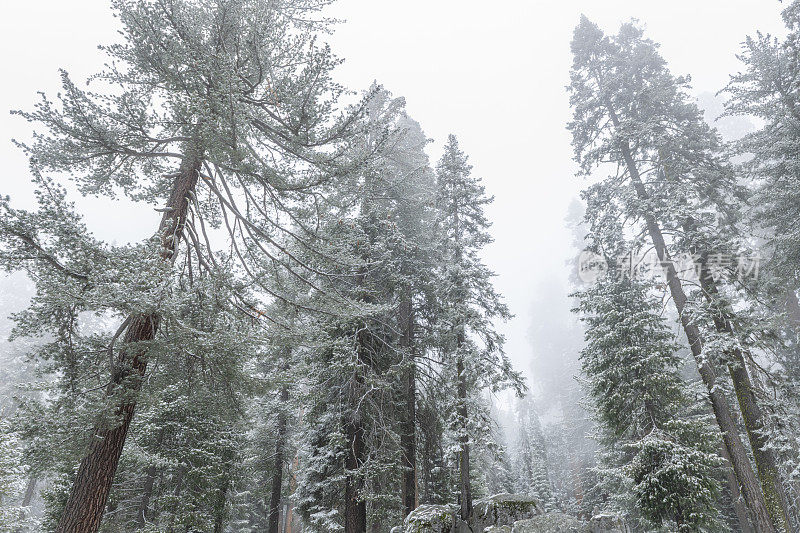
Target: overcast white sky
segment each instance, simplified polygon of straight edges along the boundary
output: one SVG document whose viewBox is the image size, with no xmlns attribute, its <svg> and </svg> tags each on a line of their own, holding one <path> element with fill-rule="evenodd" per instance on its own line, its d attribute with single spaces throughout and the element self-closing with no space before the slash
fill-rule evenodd
<svg viewBox="0 0 800 533">
<path fill-rule="evenodd" d="M 496 242 L 486 251 L 486 261 L 498 273 L 497 284 L 516 317 L 502 328 L 508 337 L 507 350 L 520 370 L 529 371 L 532 349 L 528 336 L 533 306 L 549 305 L 536 297 L 542 287 L 566 279 L 565 261 L 570 257 L 570 237 L 563 224 L 568 204 L 582 186 L 574 176 L 569 136 L 564 127 L 570 115 L 565 89 L 570 63 L 569 40 L 582 12 L 608 32 L 615 32 L 620 23 L 634 16 L 647 26 L 647 35 L 662 44 L 662 52 L 675 74 L 691 73 L 696 94 L 719 90 L 739 67 L 735 54 L 745 36 L 758 30 L 778 34 L 783 33 L 778 0 L 500 0 L 493 2 L 462 0 L 340 0 L 328 12 L 345 21 L 330 40 L 336 52 L 346 59 L 338 78 L 349 87 L 361 90 L 376 80 L 398 96 L 406 96 L 409 112 L 436 143 L 429 150 L 435 162 L 443 139 L 451 132 L 458 136 L 473 165 L 496 200 L 490 210 Z M 0 193 L 27 205 L 31 198 L 26 163 L 9 139 L 27 137 L 30 128 L 23 120 L 7 115 L 8 108 L 30 108 L 38 90 L 53 94 L 59 89 L 57 68 L 66 68 L 77 80 L 95 71 L 102 61 L 96 45 L 116 40 L 116 28 L 106 0 L 5 0 L 0 10 L 0 155 L 3 165 Z M 148 236 L 156 225 L 155 212 L 145 219 L 135 206 L 93 200 L 80 202 L 91 228 L 100 237 L 123 242 Z"/>
</svg>

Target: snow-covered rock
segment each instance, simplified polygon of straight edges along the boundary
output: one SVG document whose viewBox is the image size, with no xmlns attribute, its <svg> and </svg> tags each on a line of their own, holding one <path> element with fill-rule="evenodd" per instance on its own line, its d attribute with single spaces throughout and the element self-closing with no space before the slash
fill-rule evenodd
<svg viewBox="0 0 800 533">
<path fill-rule="evenodd" d="M 586 533 L 588 530 L 586 523 L 581 521 L 574 517 L 560 513 L 555 512 L 551 512 L 542 514 L 530 519 L 516 521 L 511 529 L 511 533 Z"/>
<path fill-rule="evenodd" d="M 404 521 L 403 533 L 451 533 L 454 527 L 456 510 L 455 506 L 425 504 L 418 507 L 408 515 Z"/>
<path fill-rule="evenodd" d="M 475 531 L 480 531 L 491 526 L 511 526 L 517 521 L 532 518 L 542 513 L 543 509 L 537 500 L 526 496 L 502 493 L 477 501 L 474 506 Z"/>
<path fill-rule="evenodd" d="M 512 533 L 512 526 L 505 525 L 501 526 L 490 526 L 484 530 L 484 533 Z"/>
<path fill-rule="evenodd" d="M 626 524 L 624 519 L 617 515 L 613 514 L 603 513 L 592 517 L 589 524 L 589 533 L 629 533 L 629 529 Z"/>
</svg>

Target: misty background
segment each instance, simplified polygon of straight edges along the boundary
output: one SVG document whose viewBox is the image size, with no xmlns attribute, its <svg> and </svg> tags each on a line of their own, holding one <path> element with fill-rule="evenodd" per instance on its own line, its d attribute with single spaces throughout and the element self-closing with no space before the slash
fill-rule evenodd
<svg viewBox="0 0 800 533">
<path fill-rule="evenodd" d="M 715 107 L 713 95 L 727 83 L 729 74 L 741 69 L 734 53 L 745 36 L 759 30 L 781 36 L 780 2 L 716 0 L 659 2 L 623 1 L 502 1 L 493 3 L 449 0 L 390 2 L 367 0 L 340 0 L 327 9 L 328 16 L 345 21 L 329 39 L 335 53 L 348 59 L 338 70 L 339 81 L 350 88 L 366 89 L 374 79 L 407 100 L 408 113 L 422 124 L 433 142 L 428 150 L 432 160 L 437 160 L 447 133 L 456 133 L 475 170 L 496 200 L 488 209 L 496 241 L 485 250 L 485 261 L 497 274 L 496 285 L 507 301 L 515 318 L 499 328 L 507 337 L 506 350 L 516 367 L 524 372 L 536 398 L 547 409 L 558 394 L 574 386 L 573 372 L 582 334 L 570 310 L 568 279 L 575 251 L 573 235 L 566 222 L 582 185 L 575 175 L 569 134 L 564 127 L 571 115 L 566 91 L 571 55 L 568 45 L 581 12 L 613 34 L 621 22 L 633 17 L 643 23 L 650 38 L 662 44 L 662 53 L 674 74 L 691 74 L 694 93 L 705 108 Z M 66 68 L 77 81 L 98 70 L 104 61 L 96 45 L 117 39 L 117 24 L 105 0 L 64 1 L 30 0 L 4 3 L 0 20 L 1 71 L 0 99 L 7 108 L 31 109 L 38 91 L 54 94 L 59 90 L 58 68 Z M 120 242 L 148 238 L 159 217 L 153 210 L 148 218 L 130 202 L 74 197 L 90 228 L 99 238 Z M 0 116 L 0 155 L 5 166 L 0 194 L 12 196 L 13 206 L 30 207 L 33 201 L 25 156 L 11 143 L 11 138 L 26 139 L 31 127 L 5 110 Z M 17 277 L 4 286 L 18 286 Z"/>
</svg>

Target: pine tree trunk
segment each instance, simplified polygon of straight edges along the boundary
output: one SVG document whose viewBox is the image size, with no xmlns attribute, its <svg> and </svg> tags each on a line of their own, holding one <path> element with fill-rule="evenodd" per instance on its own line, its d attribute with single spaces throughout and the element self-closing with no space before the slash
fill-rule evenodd
<svg viewBox="0 0 800 533">
<path fill-rule="evenodd" d="M 177 472 L 175 478 L 175 487 L 173 491 L 173 495 L 176 501 L 181 494 L 183 487 L 183 480 L 186 470 L 185 464 L 179 464 Z"/>
<path fill-rule="evenodd" d="M 414 357 L 414 324 L 413 307 L 409 290 L 400 305 L 400 321 L 401 335 L 400 344 L 410 359 L 405 378 L 405 416 L 404 425 L 401 435 L 401 464 L 403 469 L 402 490 L 402 499 L 405 517 L 418 506 L 417 485 L 416 437 L 416 363 Z"/>
<path fill-rule="evenodd" d="M 459 438 L 461 444 L 460 459 L 460 516 L 463 521 L 467 521 L 471 518 L 473 511 L 473 506 L 470 479 L 470 468 L 469 441 L 467 421 L 467 389 L 465 368 L 463 359 L 460 355 L 457 361 L 458 382 L 457 386 L 458 402 L 457 413 L 458 415 L 462 433 Z M 459 347 L 464 341 L 459 337 Z"/>
<path fill-rule="evenodd" d="M 786 293 L 785 307 L 787 315 L 791 324 L 793 324 L 796 328 L 800 327 L 800 303 L 794 289 L 788 289 Z"/>
<path fill-rule="evenodd" d="M 27 507 L 32 503 L 33 497 L 35 493 L 35 489 L 37 484 L 37 478 L 34 476 L 30 476 L 27 483 L 25 492 L 22 503 L 22 507 Z"/>
<path fill-rule="evenodd" d="M 358 471 L 363 462 L 365 453 L 364 430 L 359 418 L 358 413 L 354 413 L 345 425 L 347 445 L 345 464 L 346 473 L 345 488 L 345 533 L 366 533 L 367 529 L 366 510 L 366 503 L 363 497 L 364 484 L 362 475 Z"/>
<path fill-rule="evenodd" d="M 139 528 L 143 528 L 146 522 L 149 513 L 148 512 L 149 504 L 154 486 L 156 471 L 155 465 L 152 465 L 147 468 L 145 483 L 142 492 L 142 496 L 137 514 L 137 524 Z"/>
<path fill-rule="evenodd" d="M 755 395 L 755 389 L 749 377 L 743 351 L 737 347 L 725 353 L 729 357 L 728 368 L 743 418 L 746 430 L 751 446 L 768 511 L 773 521 L 779 528 L 789 531 L 788 506 L 786 495 L 774 452 L 768 446 L 768 439 L 765 433 L 765 417 Z M 707 253 L 700 253 L 701 266 L 700 285 L 708 302 L 715 306 L 719 297 L 719 290 L 707 264 Z M 724 310 L 718 309 L 712 318 L 717 332 L 734 336 L 733 326 Z"/>
<path fill-rule="evenodd" d="M 80 464 L 70 493 L 55 533 L 96 533 L 99 528 L 113 480 L 133 416 L 137 397 L 147 365 L 147 352 L 139 343 L 153 340 L 158 329 L 160 318 L 157 313 L 129 317 L 128 324 L 107 392 L 108 396 L 120 397 L 114 414 L 119 423 L 113 426 L 102 423 L 94 428 L 87 453 Z M 188 146 L 172 189 L 159 229 L 162 246 L 162 258 L 166 261 L 173 262 L 184 227 L 188 208 L 188 197 L 194 190 L 199 176 L 202 154 L 197 146 Z"/>
<path fill-rule="evenodd" d="M 422 481 L 422 499 L 423 503 L 429 503 L 431 499 L 432 471 L 433 455 L 433 445 L 431 439 L 425 430 L 421 431 L 422 443 L 422 454 L 421 459 Z"/>
<path fill-rule="evenodd" d="M 716 370 L 702 353 L 702 337 L 698 328 L 684 311 L 688 300 L 667 249 L 663 234 L 654 216 L 648 211 L 645 215 L 646 224 L 656 252 L 665 272 L 669 289 L 692 353 L 697 363 L 699 373 L 709 393 L 709 398 L 735 473 L 741 487 L 742 493 L 753 518 L 754 527 L 758 533 L 772 533 L 776 531 L 769 514 L 760 486 L 750 463 L 732 414 L 730 405 L 721 388 L 717 386 Z M 649 196 L 643 184 L 627 143 L 623 142 L 620 147 L 635 191 L 640 200 L 649 202 Z M 618 120 L 609 105 L 612 122 L 618 128 Z"/>
<path fill-rule="evenodd" d="M 218 500 L 214 514 L 214 526 L 213 533 L 223 533 L 225 526 L 225 508 L 227 501 L 227 495 L 229 490 L 230 480 L 226 477 L 222 487 L 219 490 Z"/>
<path fill-rule="evenodd" d="M 152 496 L 157 470 L 155 465 L 151 465 L 147 468 L 145 481 L 142 493 L 142 497 L 137 514 L 137 524 L 139 528 L 143 528 L 148 517 L 149 502 Z M 156 443 L 158 449 L 160 447 L 163 441 L 164 431 L 162 428 L 158 433 Z"/>
<path fill-rule="evenodd" d="M 365 429 L 362 417 L 360 402 L 365 387 L 362 367 L 368 367 L 372 365 L 371 348 L 371 335 L 366 324 L 363 324 L 357 334 L 357 347 L 359 366 L 350 380 L 348 395 L 349 406 L 351 411 L 345 415 L 344 426 L 347 446 L 345 460 L 346 477 L 345 482 L 345 533 L 367 533 L 366 502 L 363 497 L 365 487 L 363 474 L 359 471 L 366 457 Z M 362 285 L 364 281 L 364 276 L 362 272 L 357 280 L 358 285 Z"/>
<path fill-rule="evenodd" d="M 288 390 L 288 386 L 284 384 L 281 389 L 280 396 L 281 407 L 278 413 L 277 426 L 277 433 L 270 501 L 269 504 L 268 533 L 278 533 L 279 529 L 279 519 L 281 502 L 282 484 L 282 478 L 284 458 L 284 451 L 286 444 L 286 438 L 287 422 L 286 411 L 289 395 Z"/>
<path fill-rule="evenodd" d="M 289 490 L 290 494 L 294 493 L 296 486 L 296 473 L 299 467 L 299 453 L 295 453 L 295 455 L 289 475 Z M 286 513 L 284 533 L 292 533 L 293 525 L 292 527 L 293 515 L 293 505 L 290 499 L 286 506 Z"/>
<path fill-rule="evenodd" d="M 31 503 L 35 494 L 35 490 L 37 483 L 37 478 L 34 476 L 30 476 L 27 483 L 25 493 L 22 502 L 22 507 L 28 507 Z M 20 527 L 16 529 L 15 528 L 14 533 L 24 533 L 23 529 L 24 528 Z M 31 516 L 28 513 L 27 516 Z M 24 530 L 27 531 L 27 528 Z"/>
<path fill-rule="evenodd" d="M 299 469 L 300 459 L 299 452 L 296 451 L 290 468 L 288 473 L 289 491 L 290 495 L 294 493 L 297 487 L 296 478 L 296 474 Z M 286 510 L 285 527 L 283 533 L 292 533 L 293 527 L 293 505 L 291 499 L 287 502 Z M 303 411 L 301 407 L 296 423 L 300 424 L 303 416 Z"/>
<path fill-rule="evenodd" d="M 747 510 L 742 499 L 738 483 L 735 475 L 731 468 L 724 466 L 724 472 L 731 499 L 731 504 L 736 516 L 737 522 L 739 527 L 738 531 L 742 533 L 754 533 L 747 514 Z M 730 465 L 730 459 L 726 448 L 723 443 L 720 447 L 720 454 L 727 464 Z"/>
</svg>

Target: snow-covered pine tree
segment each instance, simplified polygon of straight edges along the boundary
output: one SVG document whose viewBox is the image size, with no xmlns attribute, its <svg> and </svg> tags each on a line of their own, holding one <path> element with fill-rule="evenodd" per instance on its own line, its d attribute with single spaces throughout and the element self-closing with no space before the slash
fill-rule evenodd
<svg viewBox="0 0 800 533">
<path fill-rule="evenodd" d="M 418 384 L 424 377 L 418 367 L 425 367 L 422 357 L 430 352 L 434 338 L 432 333 L 437 316 L 432 312 L 436 279 L 435 263 L 437 239 L 434 231 L 436 215 L 434 202 L 435 177 L 424 149 L 429 142 L 419 124 L 404 114 L 398 121 L 398 128 L 403 132 L 400 141 L 394 145 L 393 154 L 387 166 L 397 177 L 392 188 L 393 208 L 390 214 L 397 228 L 396 238 L 391 247 L 394 267 L 390 270 L 394 273 L 389 282 L 395 294 L 397 327 L 399 332 L 396 347 L 404 362 L 405 370 L 398 393 L 400 412 L 404 413 L 400 422 L 401 454 L 403 473 L 401 492 L 404 516 L 410 513 L 419 504 L 417 406 Z"/>
<path fill-rule="evenodd" d="M 760 33 L 745 40 L 739 58 L 746 70 L 733 76 L 725 91 L 730 98 L 726 103 L 726 114 L 753 116 L 763 120 L 763 126 L 734 143 L 733 149 L 753 157 L 742 166 L 759 188 L 753 198 L 755 209 L 753 223 L 766 230 L 771 262 L 765 266 L 788 285 L 783 288 L 795 291 L 800 287 L 800 239 L 797 234 L 796 221 L 800 213 L 800 197 L 798 191 L 798 157 L 794 150 L 800 134 L 800 59 L 797 52 L 800 45 L 800 3 L 793 1 L 788 4 L 782 14 L 789 33 L 784 40 Z"/>
<path fill-rule="evenodd" d="M 317 322 L 322 332 L 319 348 L 309 365 L 308 401 L 311 408 L 306 417 L 311 433 L 304 452 L 310 456 L 303 469 L 298 494 L 301 511 L 312 526 L 324 530 L 342 528 L 346 531 L 362 531 L 370 524 L 398 521 L 416 506 L 416 354 L 424 352 L 429 335 L 418 329 L 423 317 L 416 314 L 434 268 L 426 268 L 429 234 L 418 229 L 431 218 L 432 173 L 423 150 L 427 142 L 418 125 L 405 114 L 404 101 L 375 86 L 365 109 L 362 147 L 374 155 L 366 165 L 349 176 L 350 186 L 339 190 L 321 230 L 339 252 L 341 290 L 355 304 Z M 342 424 L 335 438 L 326 436 L 337 418 Z"/>
<path fill-rule="evenodd" d="M 730 198 L 738 189 L 734 177 L 721 154 L 718 137 L 705 123 L 699 111 L 686 94 L 688 79 L 672 77 L 657 50 L 657 45 L 644 37 L 641 29 L 630 23 L 623 25 L 616 36 L 608 37 L 584 16 L 575 31 L 572 47 L 574 56 L 570 88 L 574 117 L 570 125 L 576 157 L 585 176 L 603 162 L 617 166 L 616 174 L 589 188 L 587 194 L 594 196 L 595 213 L 588 216 L 597 224 L 605 224 L 620 213 L 633 233 L 646 232 L 651 239 L 687 339 L 710 398 L 733 467 L 757 529 L 767 531 L 787 527 L 788 513 L 784 488 L 766 424 L 767 420 L 746 366 L 741 334 L 737 329 L 735 314 L 721 295 L 724 289 L 710 273 L 709 256 L 739 252 L 734 229 L 738 213 Z M 718 359 L 728 371 L 745 424 L 759 476 L 755 476 L 735 423 L 734 414 L 721 386 L 725 382 L 717 376 Z M 701 265 L 701 291 L 690 300 L 673 260 L 680 253 L 696 255 Z M 705 321 L 712 327 L 704 335 L 699 326 Z M 703 320 L 691 316 L 699 310 Z"/>
<path fill-rule="evenodd" d="M 581 353 L 581 366 L 601 430 L 601 440 L 605 448 L 599 469 L 602 486 L 608 491 L 612 510 L 625 512 L 629 517 L 643 517 L 645 528 L 671 523 L 677 531 L 705 531 L 716 524 L 715 502 L 719 489 L 714 470 L 722 463 L 716 453 L 716 436 L 703 417 L 691 416 L 691 391 L 678 374 L 682 363 L 674 337 L 661 314 L 661 303 L 650 292 L 650 284 L 612 273 L 578 294 L 579 304 L 577 309 L 586 325 L 586 344 Z"/>
<path fill-rule="evenodd" d="M 7 531 L 17 531 L 22 532 L 33 531 L 39 525 L 37 520 L 31 515 L 29 507 L 30 501 L 26 502 L 20 501 L 20 497 L 25 491 L 26 486 L 29 482 L 29 468 L 23 456 L 19 435 L 11 427 L 6 417 L 0 419 L 0 529 Z"/>
<path fill-rule="evenodd" d="M 532 398 L 527 396 L 516 403 L 516 425 L 513 445 L 513 469 L 515 477 L 515 492 L 536 498 L 545 509 L 552 510 L 555 503 L 548 471 L 547 451 L 544 436 L 539 418 Z"/>
<path fill-rule="evenodd" d="M 761 121 L 762 127 L 731 143 L 731 150 L 746 157 L 739 168 L 752 180 L 755 190 L 751 200 L 750 222 L 763 242 L 759 250 L 762 261 L 756 298 L 771 303 L 765 314 L 773 321 L 779 342 L 772 345 L 770 350 L 776 363 L 765 380 L 775 401 L 771 403 L 775 427 L 782 433 L 784 442 L 774 447 L 781 454 L 792 482 L 787 486 L 792 490 L 795 518 L 800 514 L 800 496 L 798 492 L 798 457 L 800 453 L 800 427 L 792 414 L 800 404 L 797 393 L 800 382 L 800 308 L 797 295 L 800 284 L 800 237 L 797 231 L 800 202 L 798 172 L 800 165 L 796 147 L 800 139 L 800 26 L 800 3 L 793 1 L 782 12 L 788 32 L 783 40 L 760 33 L 746 39 L 739 57 L 745 69 L 733 76 L 725 91 L 730 98 L 726 104 L 727 114 L 756 117 Z"/>
<path fill-rule="evenodd" d="M 337 114 L 337 100 L 343 89 L 331 81 L 330 71 L 338 62 L 327 47 L 316 44 L 315 31 L 325 25 L 314 18 L 323 1 L 278 2 L 239 0 L 219 4 L 178 0 L 112 1 L 122 27 L 122 42 L 102 48 L 110 55 L 106 69 L 90 79 L 92 89 L 82 89 L 64 72 L 57 104 L 44 97 L 34 110 L 20 114 L 39 126 L 33 143 L 27 146 L 40 196 L 49 196 L 53 189 L 38 171 L 72 176 L 83 194 L 124 195 L 157 206 L 162 214 L 153 246 L 113 254 L 83 233 L 67 232 L 60 216 L 66 209 L 51 199 L 49 208 L 33 214 L 12 209 L 6 198 L 1 201 L 3 266 L 16 269 L 26 266 L 62 286 L 62 294 L 81 296 L 83 310 L 112 309 L 123 323 L 111 360 L 105 418 L 95 426 L 56 531 L 98 531 L 150 356 L 148 348 L 158 335 L 165 310 L 159 298 L 129 306 L 112 301 L 121 294 L 144 295 L 143 286 L 152 286 L 153 294 L 163 294 L 159 284 L 185 247 L 190 248 L 203 268 L 214 271 L 218 267 L 207 231 L 225 224 L 241 267 L 269 294 L 269 285 L 258 275 L 259 265 L 274 261 L 301 278 L 309 273 L 305 266 L 287 262 L 273 235 L 285 235 L 284 216 L 299 217 L 314 211 L 298 209 L 318 199 L 307 191 L 321 193 L 354 161 L 343 156 L 355 113 Z M 126 269 L 131 283 L 114 295 L 106 275 Z M 296 241 L 312 247 L 313 233 L 305 230 L 291 235 Z M 236 304 L 255 315 L 253 300 Z"/>
<path fill-rule="evenodd" d="M 493 274 L 481 261 L 479 253 L 492 239 L 488 232 L 490 224 L 484 213 L 484 206 L 491 202 L 478 178 L 471 175 L 471 168 L 454 135 L 449 135 L 444 152 L 436 167 L 438 220 L 441 241 L 439 302 L 441 346 L 444 366 L 453 380 L 455 397 L 452 423 L 457 430 L 459 451 L 459 499 L 461 519 L 466 521 L 472 516 L 472 497 L 470 479 L 470 453 L 472 421 L 477 413 L 469 401 L 476 398 L 475 392 L 487 388 L 496 390 L 506 387 L 514 387 L 520 393 L 524 387 L 520 375 L 513 370 L 509 361 L 503 352 L 503 337 L 496 332 L 493 321 L 510 317 L 509 311 L 491 284 Z"/>
<path fill-rule="evenodd" d="M 252 383 L 245 371 L 261 341 L 251 324 L 238 320 L 227 282 L 197 271 L 189 276 L 186 264 L 180 261 L 177 277 L 166 292 L 174 297 L 160 300 L 164 307 L 161 326 L 166 334 L 149 346 L 153 364 L 137 402 L 139 417 L 131 424 L 129 444 L 123 452 L 111 490 L 102 531 L 112 532 L 188 523 L 211 530 L 226 525 L 230 485 L 238 472 L 235 466 L 244 433 L 240 402 Z M 69 493 L 70 481 L 86 445 L 87 433 L 74 438 L 76 428 L 89 427 L 104 410 L 104 376 L 97 372 L 74 372 L 67 379 L 59 375 L 65 360 L 52 354 L 69 354 L 72 368 L 105 368 L 113 332 L 83 311 L 75 318 L 63 308 L 62 292 L 46 292 L 48 284 L 38 283 L 39 294 L 17 321 L 25 336 L 48 336 L 52 330 L 60 333 L 30 352 L 52 382 L 43 401 L 22 403 L 19 420 L 34 469 L 57 481 L 47 491 L 47 526 L 55 529 Z M 108 272 L 117 281 L 124 280 L 120 273 Z M 70 303 L 79 310 L 86 303 Z M 118 298 L 117 306 L 126 303 Z"/>
</svg>

